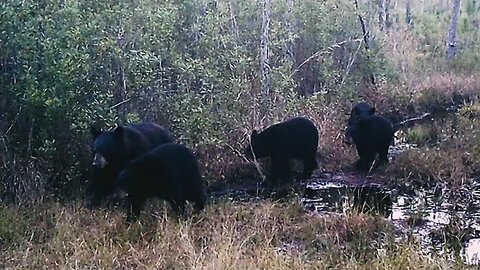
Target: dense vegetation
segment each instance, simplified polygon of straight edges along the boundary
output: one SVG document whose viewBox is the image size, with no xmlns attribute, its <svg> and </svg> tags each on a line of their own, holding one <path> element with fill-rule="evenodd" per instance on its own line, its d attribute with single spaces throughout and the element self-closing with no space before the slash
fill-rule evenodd
<svg viewBox="0 0 480 270">
<path fill-rule="evenodd" d="M 465 180 L 478 175 L 480 160 L 478 117 L 480 113 L 478 72 L 480 67 L 480 5 L 474 0 L 462 1 L 457 33 L 457 55 L 447 60 L 445 42 L 452 12 L 449 1 L 357 1 L 318 1 L 314 0 L 244 1 L 224 0 L 166 1 L 32 1 L 4 0 L 0 5 L 0 251 L 8 255 L 0 259 L 0 268 L 38 268 L 46 265 L 62 268 L 173 268 L 246 269 L 330 268 L 393 269 L 411 268 L 418 264 L 430 269 L 444 269 L 454 263 L 441 257 L 435 263 L 421 254 L 414 243 L 393 243 L 390 225 L 376 218 L 352 213 L 334 220 L 302 212 L 295 203 L 256 202 L 252 203 L 216 202 L 203 214 L 180 224 L 164 218 L 131 228 L 122 225 L 120 213 L 104 210 L 90 211 L 79 204 L 89 177 L 91 125 L 107 127 L 143 120 L 153 121 L 170 129 L 178 140 L 195 149 L 208 182 L 241 181 L 256 174 L 240 155 L 250 131 L 298 115 L 305 115 L 314 121 L 320 132 L 320 170 L 347 170 L 355 158 L 355 150 L 342 144 L 342 133 L 352 102 L 364 100 L 376 105 L 378 111 L 395 122 L 427 112 L 440 114 L 451 106 L 460 107 L 455 119 L 442 118 L 437 124 L 405 131 L 397 137 L 420 147 L 402 153 L 385 172 L 400 182 L 426 186 L 440 182 L 459 188 Z M 152 258 L 156 252 L 165 253 L 163 259 Z M 218 235 L 211 235 L 211 227 L 217 228 Z M 372 254 L 379 247 L 384 253 Z"/>
</svg>

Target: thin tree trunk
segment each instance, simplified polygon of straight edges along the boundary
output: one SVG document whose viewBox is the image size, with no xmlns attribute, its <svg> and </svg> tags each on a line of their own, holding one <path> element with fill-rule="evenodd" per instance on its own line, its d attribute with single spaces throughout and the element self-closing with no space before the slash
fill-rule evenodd
<svg viewBox="0 0 480 270">
<path fill-rule="evenodd" d="M 478 36 L 480 29 L 480 21 L 479 16 L 477 10 L 478 9 L 476 0 L 472 0 L 472 11 L 473 9 L 472 15 L 473 19 L 472 22 L 474 29 L 474 34 L 472 42 L 474 47 L 478 40 Z"/>
<path fill-rule="evenodd" d="M 294 5 L 294 0 L 287 0 L 287 10 L 285 16 L 285 20 L 286 36 L 287 34 L 285 45 L 285 55 L 293 64 L 295 60 L 294 55 L 294 32 L 295 34 L 294 24 L 292 21 L 292 12 Z M 293 70 L 293 65 L 292 68 Z"/>
<path fill-rule="evenodd" d="M 458 19 L 460 7 L 460 0 L 453 0 L 452 7 L 452 14 L 449 28 L 448 32 L 447 43 L 447 58 L 450 59 L 454 58 L 457 52 L 456 37 Z"/>
<path fill-rule="evenodd" d="M 239 38 L 239 31 L 237 22 L 235 14 L 235 10 L 233 0 L 229 0 L 229 7 L 231 23 L 232 30 L 231 34 L 232 36 L 232 40 L 235 47 L 237 47 Z"/>
<path fill-rule="evenodd" d="M 390 13 L 390 8 L 391 0 L 386 0 L 385 3 L 384 7 L 385 19 L 385 26 L 387 31 L 389 31 L 389 30 L 392 25 L 392 23 Z"/>
<path fill-rule="evenodd" d="M 357 13 L 358 18 L 362 28 L 363 38 L 366 50 L 369 50 L 370 46 L 370 34 L 366 24 L 364 20 L 359 11 L 358 1 L 356 0 L 355 1 L 355 6 Z"/>
<path fill-rule="evenodd" d="M 260 70 L 262 82 L 262 89 L 267 97 L 270 93 L 270 81 L 269 75 L 270 67 L 268 63 L 269 53 L 269 36 L 270 14 L 270 0 L 263 0 L 262 17 L 262 24 L 260 46 Z"/>
<path fill-rule="evenodd" d="M 364 46 L 367 53 L 367 59 L 369 60 L 370 42 L 370 34 L 369 30 L 368 30 L 364 20 L 359 11 L 358 1 L 356 0 L 354 0 L 354 2 L 358 18 L 361 25 L 363 34 L 363 38 L 365 46 Z M 376 87 L 376 83 L 374 74 L 372 73 L 368 74 L 370 82 L 374 87 Z"/>
<path fill-rule="evenodd" d="M 409 28 L 411 28 L 413 26 L 412 15 L 411 4 L 411 0 L 407 0 L 406 2 L 405 11 L 405 20 L 408 27 Z"/>
<path fill-rule="evenodd" d="M 127 77 L 125 71 L 125 55 L 126 55 L 125 51 L 126 45 L 124 28 L 122 27 L 117 35 L 117 46 L 121 49 L 118 55 L 114 56 L 114 62 L 117 66 L 116 80 L 117 88 L 114 95 L 115 99 L 115 104 L 119 103 L 126 99 L 127 93 Z M 127 108 L 124 106 L 117 106 L 116 108 L 119 116 L 121 117 L 122 121 L 126 121 Z"/>
<path fill-rule="evenodd" d="M 385 23 L 385 0 L 377 0 L 378 10 L 378 22 L 380 31 L 384 31 Z"/>
</svg>

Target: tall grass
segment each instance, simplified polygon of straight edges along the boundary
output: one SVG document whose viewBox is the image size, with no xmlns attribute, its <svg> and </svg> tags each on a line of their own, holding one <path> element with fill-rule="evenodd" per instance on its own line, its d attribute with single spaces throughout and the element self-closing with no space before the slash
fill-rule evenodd
<svg viewBox="0 0 480 270">
<path fill-rule="evenodd" d="M 161 204 L 151 203 L 139 222 L 129 225 L 125 224 L 122 212 L 115 210 L 89 210 L 77 203 L 64 205 L 50 202 L 29 212 L 26 208 L 15 209 L 12 215 L 28 223 L 28 227 L 18 228 L 15 222 L 7 226 L 18 230 L 14 245 L 2 246 L 3 255 L 0 259 L 0 266 L 5 269 L 333 269 L 452 269 L 462 267 L 442 257 L 424 257 L 419 247 L 412 243 L 401 241 L 399 245 L 394 244 L 395 233 L 384 219 L 355 213 L 327 216 L 322 216 L 302 210 L 296 199 L 285 203 L 267 201 L 245 203 L 221 201 L 210 204 L 204 213 L 182 220 L 171 217 Z"/>
</svg>

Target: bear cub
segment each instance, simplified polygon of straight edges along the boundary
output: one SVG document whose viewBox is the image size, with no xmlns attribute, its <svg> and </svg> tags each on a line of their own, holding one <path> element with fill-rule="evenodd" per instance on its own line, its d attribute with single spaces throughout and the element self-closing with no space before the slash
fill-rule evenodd
<svg viewBox="0 0 480 270">
<path fill-rule="evenodd" d="M 125 192 L 128 197 L 127 219 L 130 221 L 138 217 L 146 199 L 156 197 L 167 201 L 171 204 L 174 211 L 178 214 L 183 214 L 185 209 L 186 202 L 188 201 L 194 204 L 194 208 L 198 211 L 203 210 L 206 202 L 206 196 L 198 162 L 193 152 L 185 146 L 174 143 L 169 143 L 160 145 L 149 152 L 139 157 L 128 163 L 126 167 L 120 174 L 116 183 L 117 189 Z"/>
<path fill-rule="evenodd" d="M 362 171 L 369 171 L 378 153 L 378 163 L 374 164 L 379 165 L 388 163 L 388 150 L 393 140 L 394 132 L 391 122 L 383 116 L 375 115 L 375 108 L 363 102 L 354 106 L 351 113 L 346 130 L 346 138 L 347 142 L 352 141 L 355 145 L 359 158 L 355 164 L 356 169 Z"/>
<path fill-rule="evenodd" d="M 319 138 L 317 129 L 311 121 L 303 117 L 297 117 L 271 126 L 260 132 L 254 130 L 251 135 L 250 139 L 250 143 L 247 147 L 245 153 L 248 159 L 256 158 L 271 157 L 271 171 L 270 175 L 267 179 L 267 183 L 274 184 L 279 180 L 285 183 L 291 181 L 291 175 L 289 161 L 291 159 L 302 159 L 304 167 L 303 177 L 307 179 L 318 166 L 316 156 Z"/>
</svg>

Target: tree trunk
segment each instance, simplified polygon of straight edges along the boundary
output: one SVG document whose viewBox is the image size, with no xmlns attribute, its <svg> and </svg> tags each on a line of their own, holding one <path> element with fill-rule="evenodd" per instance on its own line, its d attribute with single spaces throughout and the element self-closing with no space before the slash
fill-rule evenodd
<svg viewBox="0 0 480 270">
<path fill-rule="evenodd" d="M 478 35 L 480 31 L 480 17 L 478 13 L 475 14 L 476 21 L 475 28 L 476 26 L 475 33 L 475 42 L 478 41 Z M 476 5 L 475 6 L 476 8 Z"/>
<path fill-rule="evenodd" d="M 480 21 L 479 16 L 477 10 L 478 9 L 476 0 L 472 0 L 471 5 L 472 5 L 471 10 L 472 8 L 472 13 L 471 15 L 473 19 L 472 18 L 472 22 L 474 30 L 473 40 L 472 41 L 474 47 L 478 40 L 478 35 L 480 28 Z"/>
<path fill-rule="evenodd" d="M 125 31 L 123 25 L 117 34 L 117 45 L 120 50 L 118 54 L 113 56 L 113 62 L 117 69 L 115 74 L 116 78 L 116 85 L 117 87 L 114 93 L 115 104 L 123 104 L 122 101 L 126 100 L 127 94 L 127 78 L 125 68 L 126 54 L 126 50 Z M 123 123 L 126 121 L 127 110 L 126 106 L 116 106 L 116 111 Z"/>
<path fill-rule="evenodd" d="M 232 40 L 235 47 L 237 47 L 239 38 L 239 31 L 237 22 L 235 14 L 235 10 L 233 0 L 229 0 L 229 9 L 230 13 L 231 25 L 232 29 L 231 30 Z"/>
<path fill-rule="evenodd" d="M 409 29 L 410 28 L 413 26 L 412 15 L 411 4 L 411 0 L 407 0 L 406 2 L 405 11 L 405 17 L 406 23 Z"/>
<path fill-rule="evenodd" d="M 365 49 L 367 53 L 367 58 L 369 61 L 370 41 L 370 33 L 363 18 L 360 13 L 359 9 L 358 2 L 357 0 L 354 0 L 355 7 L 359 21 L 361 25 L 363 34 L 363 38 L 365 46 Z M 376 82 L 375 77 L 373 73 L 368 74 L 369 79 L 368 79 L 373 86 L 376 87 Z"/>
<path fill-rule="evenodd" d="M 385 26 L 387 30 L 388 31 L 392 25 L 392 23 L 390 13 L 390 8 L 391 0 L 386 0 L 384 5 L 385 21 Z"/>
<path fill-rule="evenodd" d="M 261 39 L 260 42 L 260 69 L 262 84 L 262 89 L 267 97 L 270 93 L 270 81 L 269 75 L 270 67 L 268 62 L 269 54 L 269 36 L 270 14 L 270 0 L 263 0 L 262 17 Z"/>
<path fill-rule="evenodd" d="M 378 19 L 379 29 L 380 31 L 384 31 L 385 21 L 385 0 L 377 0 L 378 12 Z"/>
<path fill-rule="evenodd" d="M 456 36 L 458 19 L 460 7 L 460 0 L 453 0 L 452 7 L 452 14 L 449 28 L 448 32 L 447 43 L 447 58 L 450 59 L 454 58 L 456 54 L 457 50 L 456 43 Z"/>
<path fill-rule="evenodd" d="M 294 5 L 294 0 L 287 0 L 287 8 L 285 16 L 285 20 L 286 36 L 287 34 L 285 45 L 285 57 L 289 59 L 293 64 L 295 60 L 294 55 L 294 32 L 295 34 L 294 24 L 292 21 L 292 12 Z"/>
</svg>

